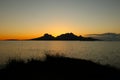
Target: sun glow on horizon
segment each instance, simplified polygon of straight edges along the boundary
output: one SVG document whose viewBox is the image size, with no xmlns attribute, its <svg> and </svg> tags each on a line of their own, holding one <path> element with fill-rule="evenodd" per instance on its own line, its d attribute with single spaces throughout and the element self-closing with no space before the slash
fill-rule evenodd
<svg viewBox="0 0 120 80">
<path fill-rule="evenodd" d="M 54 36 L 57 36 L 61 34 L 68 33 L 75 33 L 73 34 L 80 36 L 78 35 L 94 34 L 104 33 L 109 32 L 120 33 L 120 8 L 120 0 L 94 0 L 96 1 L 90 0 L 0 0 L 0 40 L 7 39 L 29 39 L 39 37 L 45 34 L 46 33 L 50 34 Z"/>
<path fill-rule="evenodd" d="M 69 33 L 73 33 L 78 36 L 83 34 L 78 34 L 77 34 L 73 32 L 66 32 L 62 31 L 58 32 L 53 31 L 55 32 L 50 31 L 52 32 L 40 33 L 36 34 L 32 35 L 33 34 L 26 35 L 28 34 L 24 35 L 25 34 L 21 35 L 0 35 L 0 40 L 7 40 L 11 39 L 22 40 L 30 39 L 40 37 L 47 33 L 55 37 L 56 37 L 62 34 Z M 84 36 L 85 35 L 83 35 L 83 36 Z"/>
</svg>

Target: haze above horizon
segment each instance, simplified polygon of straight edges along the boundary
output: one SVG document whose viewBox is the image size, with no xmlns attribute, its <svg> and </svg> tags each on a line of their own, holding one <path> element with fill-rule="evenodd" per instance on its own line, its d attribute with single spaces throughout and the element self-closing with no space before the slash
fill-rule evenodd
<svg viewBox="0 0 120 80">
<path fill-rule="evenodd" d="M 0 40 L 5 39 L 28 39 L 36 37 L 41 36 L 45 33 L 48 33 L 53 35 L 54 36 L 60 35 L 62 33 L 72 32 L 78 35 L 91 34 L 96 34 L 103 33 L 107 32 L 120 33 L 120 8 L 120 0 L 0 0 Z"/>
</svg>

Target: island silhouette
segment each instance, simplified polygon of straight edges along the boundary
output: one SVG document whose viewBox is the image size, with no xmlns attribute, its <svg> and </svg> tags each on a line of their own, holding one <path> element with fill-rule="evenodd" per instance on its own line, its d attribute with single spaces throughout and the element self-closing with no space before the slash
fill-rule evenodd
<svg viewBox="0 0 120 80">
<path fill-rule="evenodd" d="M 52 36 L 51 34 L 45 33 L 43 36 L 31 39 L 29 40 L 60 40 L 73 41 L 99 41 L 101 40 L 90 37 L 83 37 L 82 35 L 78 36 L 73 33 L 67 33 L 59 35 L 56 37 Z"/>
</svg>

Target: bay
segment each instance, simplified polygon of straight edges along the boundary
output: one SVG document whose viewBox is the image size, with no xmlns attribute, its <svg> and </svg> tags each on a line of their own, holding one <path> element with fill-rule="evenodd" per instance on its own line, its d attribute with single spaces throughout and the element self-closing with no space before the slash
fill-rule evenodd
<svg viewBox="0 0 120 80">
<path fill-rule="evenodd" d="M 22 59 L 26 60 L 32 58 L 41 58 L 41 59 L 45 57 L 45 54 L 50 54 L 55 55 L 57 54 L 69 57 L 82 59 L 91 60 L 91 61 L 106 65 L 107 64 L 108 64 L 115 67 L 120 68 L 120 42 L 118 41 L 0 41 L 0 65 L 2 65 L 6 63 L 9 59 L 13 58 L 18 59 Z"/>
</svg>

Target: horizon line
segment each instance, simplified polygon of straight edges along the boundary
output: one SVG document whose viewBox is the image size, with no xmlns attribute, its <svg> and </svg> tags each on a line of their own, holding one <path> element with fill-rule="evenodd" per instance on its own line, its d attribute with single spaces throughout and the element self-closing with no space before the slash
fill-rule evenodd
<svg viewBox="0 0 120 80">
<path fill-rule="evenodd" d="M 72 33 L 77 36 L 80 36 L 87 37 L 87 35 L 96 35 L 109 33 L 116 34 L 120 34 L 120 33 L 110 32 L 98 33 L 89 34 L 85 34 L 81 35 L 81 34 L 78 35 L 72 32 L 65 32 L 67 33 L 62 33 L 58 35 L 54 36 L 53 34 L 49 33 L 45 33 L 42 35 L 37 37 L 40 37 L 41 37 L 45 35 L 46 34 L 53 35 L 51 36 L 55 37 L 59 36 L 63 34 Z M 21 39 L 17 38 L 7 38 L 9 39 L 5 38 L 7 39 L 0 39 L 0 41 L 5 41 L 3 40 L 8 41 L 12 41 L 19 40 L 17 41 L 22 40 L 28 40 L 33 38 L 28 38 L 24 39 L 26 38 Z M 35 38 L 36 38 L 36 37 L 32 37 Z"/>
</svg>

